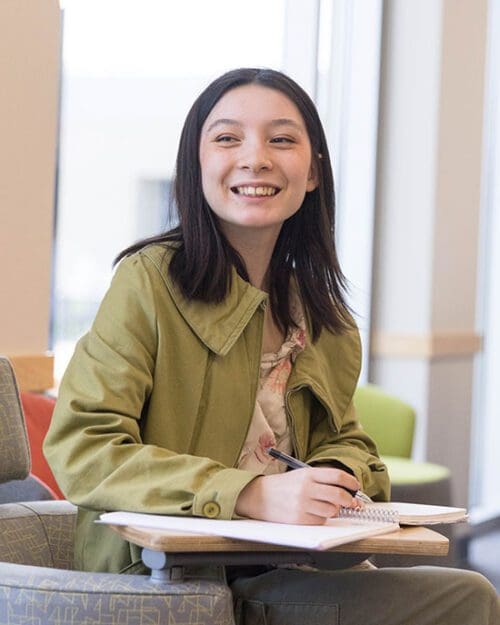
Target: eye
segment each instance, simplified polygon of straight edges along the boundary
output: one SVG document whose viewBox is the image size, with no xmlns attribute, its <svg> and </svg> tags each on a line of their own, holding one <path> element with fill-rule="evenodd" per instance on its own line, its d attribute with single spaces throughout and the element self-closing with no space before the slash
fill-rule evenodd
<svg viewBox="0 0 500 625">
<path fill-rule="evenodd" d="M 279 137 L 274 137 L 271 139 L 271 143 L 287 145 L 285 144 L 292 144 L 296 142 L 293 138 L 284 136 L 277 136 Z"/>
<path fill-rule="evenodd" d="M 229 143 L 227 144 L 233 143 L 239 141 L 239 139 L 238 138 L 231 135 L 220 135 L 215 138 L 215 142 L 218 143 Z"/>
</svg>

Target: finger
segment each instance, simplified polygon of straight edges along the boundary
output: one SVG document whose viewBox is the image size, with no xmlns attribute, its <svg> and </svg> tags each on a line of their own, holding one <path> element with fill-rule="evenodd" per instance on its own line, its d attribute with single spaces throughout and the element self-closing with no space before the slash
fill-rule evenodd
<svg viewBox="0 0 500 625">
<path fill-rule="evenodd" d="M 330 504 L 334 504 L 338 507 L 351 507 L 352 503 L 355 498 L 352 495 L 342 488 L 337 486 L 318 483 L 309 490 L 309 496 L 312 500 L 325 502 Z"/>
<path fill-rule="evenodd" d="M 354 509 L 361 509 L 365 508 L 366 503 L 362 500 L 357 498 L 358 497 L 353 497 L 352 503 L 350 507 Z"/>
<path fill-rule="evenodd" d="M 359 481 L 352 475 L 340 469 L 332 468 L 325 468 L 313 467 L 315 481 L 321 482 L 322 483 L 342 486 L 355 491 L 360 489 Z"/>
<path fill-rule="evenodd" d="M 316 500 L 312 500 L 308 505 L 307 513 L 325 520 L 334 517 L 338 516 L 340 508 L 341 507 L 331 502 L 328 502 Z"/>
<path fill-rule="evenodd" d="M 285 522 L 286 523 L 305 525 L 324 525 L 330 516 L 317 515 L 315 514 L 302 511 L 302 513 L 293 518 L 288 516 Z"/>
</svg>

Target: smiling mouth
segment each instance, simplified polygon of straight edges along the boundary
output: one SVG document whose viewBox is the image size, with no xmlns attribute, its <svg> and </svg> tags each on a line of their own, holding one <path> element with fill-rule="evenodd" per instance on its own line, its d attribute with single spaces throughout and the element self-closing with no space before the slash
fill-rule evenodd
<svg viewBox="0 0 500 625">
<path fill-rule="evenodd" d="M 231 191 L 236 194 L 246 197 L 268 197 L 276 195 L 280 192 L 281 189 L 276 187 L 270 186 L 239 186 L 237 187 L 231 187 Z"/>
</svg>

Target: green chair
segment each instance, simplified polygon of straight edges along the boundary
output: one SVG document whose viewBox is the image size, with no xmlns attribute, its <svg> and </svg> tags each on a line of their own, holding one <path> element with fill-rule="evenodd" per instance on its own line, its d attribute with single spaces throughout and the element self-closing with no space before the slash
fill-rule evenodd
<svg viewBox="0 0 500 625">
<path fill-rule="evenodd" d="M 442 505 L 451 505 L 450 479 L 450 470 L 443 466 L 428 462 L 417 462 L 411 459 L 416 416 L 414 409 L 403 401 L 388 394 L 375 385 L 370 384 L 357 388 L 354 398 L 355 405 L 359 419 L 364 429 L 374 439 L 382 459 L 387 466 L 391 482 L 393 500 Z"/>
<path fill-rule="evenodd" d="M 429 462 L 418 462 L 411 459 L 416 417 L 414 409 L 403 401 L 388 394 L 380 388 L 372 384 L 368 384 L 357 389 L 353 398 L 359 420 L 363 428 L 376 443 L 381 458 L 387 466 L 391 482 L 391 499 L 395 501 L 441 505 L 451 505 L 451 474 L 449 468 Z M 378 566 L 409 566 L 423 563 L 420 557 L 404 557 L 378 556 L 375 560 Z M 450 542 L 450 552 L 448 558 L 427 558 L 434 564 L 450 566 L 456 564 L 455 546 Z M 440 526 L 438 530 L 452 540 L 452 526 Z"/>
</svg>

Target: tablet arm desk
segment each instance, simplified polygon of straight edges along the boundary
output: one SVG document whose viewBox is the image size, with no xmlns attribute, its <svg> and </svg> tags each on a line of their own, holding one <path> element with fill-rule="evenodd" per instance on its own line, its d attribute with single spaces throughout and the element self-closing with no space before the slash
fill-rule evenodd
<svg viewBox="0 0 500 625">
<path fill-rule="evenodd" d="M 405 527 L 388 534 L 379 535 L 349 543 L 324 551 L 310 551 L 282 546 L 240 540 L 209 535 L 191 534 L 133 526 L 121 526 L 111 525 L 110 527 L 128 541 L 141 546 L 143 563 L 151 570 L 151 580 L 158 582 L 177 582 L 182 580 L 184 575 L 184 566 L 197 565 L 259 565 L 304 564 L 324 569 L 335 569 L 348 567 L 367 558 L 372 554 L 387 553 L 404 555 L 443 556 L 448 553 L 448 539 L 437 532 L 425 527 Z"/>
</svg>

